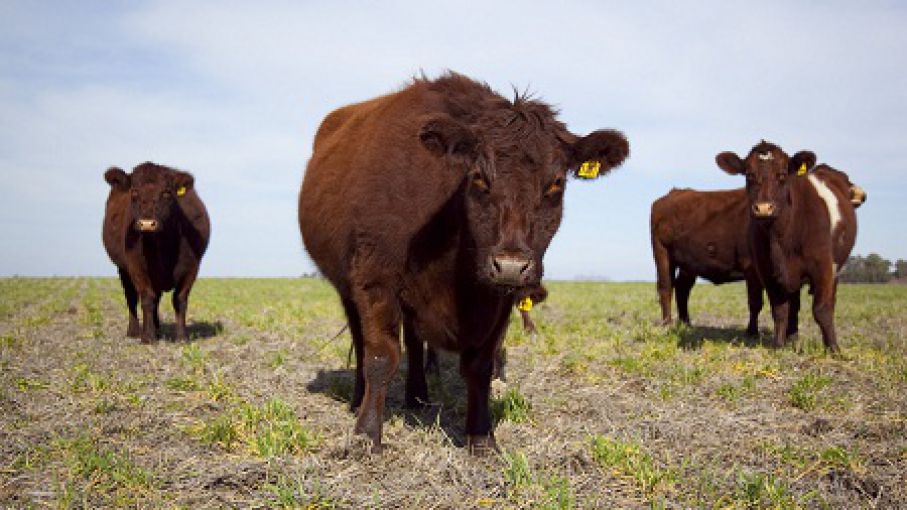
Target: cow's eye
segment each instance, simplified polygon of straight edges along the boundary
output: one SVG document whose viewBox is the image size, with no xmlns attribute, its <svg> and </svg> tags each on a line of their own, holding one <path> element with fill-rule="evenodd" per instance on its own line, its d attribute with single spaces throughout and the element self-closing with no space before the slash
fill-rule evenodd
<svg viewBox="0 0 907 510">
<path fill-rule="evenodd" d="M 171 192 L 166 190 L 162 192 L 162 197 L 166 198 L 170 198 L 171 196 Z"/>
<path fill-rule="evenodd" d="M 778 181 L 782 183 L 784 182 L 786 178 L 786 174 L 782 173 L 778 175 Z"/>
<path fill-rule="evenodd" d="M 479 172 L 474 172 L 472 175 L 472 185 L 478 190 L 484 192 L 489 192 L 489 185 L 487 181 L 483 175 Z"/>
<path fill-rule="evenodd" d="M 545 196 L 550 196 L 554 195 L 563 191 L 564 180 L 562 176 L 558 176 L 548 187 L 545 192 Z"/>
</svg>

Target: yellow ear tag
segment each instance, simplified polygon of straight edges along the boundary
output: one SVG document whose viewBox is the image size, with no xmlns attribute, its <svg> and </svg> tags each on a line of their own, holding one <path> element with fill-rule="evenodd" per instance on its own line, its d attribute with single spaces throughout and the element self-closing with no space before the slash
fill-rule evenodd
<svg viewBox="0 0 907 510">
<path fill-rule="evenodd" d="M 527 296 L 519 302 L 517 307 L 519 311 L 527 312 L 531 311 L 533 306 L 533 302 L 531 298 Z"/>
<path fill-rule="evenodd" d="M 804 163 L 802 163 L 797 173 L 798 176 L 802 176 L 806 174 L 808 169 L 807 170 L 807 165 Z"/>
<path fill-rule="evenodd" d="M 577 174 L 580 177 L 588 179 L 592 179 L 597 177 L 599 173 L 602 164 L 598 161 L 586 161 L 581 165 Z"/>
<path fill-rule="evenodd" d="M 187 190 L 185 186 L 179 186 L 181 187 L 177 188 L 176 193 L 177 196 L 183 196 L 186 194 Z"/>
</svg>

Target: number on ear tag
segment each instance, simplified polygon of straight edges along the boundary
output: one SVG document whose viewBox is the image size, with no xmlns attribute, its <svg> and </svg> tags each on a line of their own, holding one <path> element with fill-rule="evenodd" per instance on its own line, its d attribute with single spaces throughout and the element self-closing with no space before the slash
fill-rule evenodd
<svg viewBox="0 0 907 510">
<path fill-rule="evenodd" d="M 602 164 L 598 161 L 586 161 L 581 165 L 577 174 L 579 177 L 587 179 L 592 179 L 597 177 L 599 173 Z"/>
</svg>

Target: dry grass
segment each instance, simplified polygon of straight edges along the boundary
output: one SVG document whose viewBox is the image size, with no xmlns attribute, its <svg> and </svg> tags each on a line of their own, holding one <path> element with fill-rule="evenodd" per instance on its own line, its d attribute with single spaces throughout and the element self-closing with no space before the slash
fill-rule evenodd
<svg viewBox="0 0 907 510">
<path fill-rule="evenodd" d="M 778 352 L 744 340 L 745 294 L 741 285 L 694 288 L 691 311 L 696 328 L 659 328 L 654 284 L 550 283 L 551 298 L 533 311 L 540 335 L 525 336 L 515 319 L 508 337 L 508 384 L 496 383 L 494 407 L 501 455 L 471 458 L 462 446 L 465 399 L 453 356 L 442 358 L 442 376 L 429 379 L 435 407 L 413 414 L 402 409 L 402 375 L 392 387 L 385 430 L 386 453 L 374 457 L 351 431 L 353 420 L 346 407 L 353 381 L 346 364 L 349 334 L 330 340 L 345 324 L 335 294 L 319 280 L 200 280 L 190 302 L 190 344 L 164 341 L 148 346 L 123 338 L 126 322 L 122 295 L 114 279 L 0 279 L 0 507 L 316 508 L 907 508 L 907 356 L 907 288 L 900 286 L 842 286 L 837 321 L 844 358 L 827 358 L 807 309 L 802 315 L 798 346 Z M 172 312 L 164 310 L 165 332 L 172 334 Z"/>
</svg>

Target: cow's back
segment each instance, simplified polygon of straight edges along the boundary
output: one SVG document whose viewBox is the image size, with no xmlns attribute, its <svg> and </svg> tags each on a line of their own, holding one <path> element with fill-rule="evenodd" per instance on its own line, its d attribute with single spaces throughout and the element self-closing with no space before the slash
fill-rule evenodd
<svg viewBox="0 0 907 510">
<path fill-rule="evenodd" d="M 653 239 L 665 246 L 675 264 L 689 272 L 703 277 L 715 283 L 720 283 L 742 279 L 744 266 L 749 263 L 746 248 L 746 195 L 743 189 L 716 191 L 700 191 L 688 189 L 675 189 L 653 203 L 651 215 L 651 231 Z"/>
<path fill-rule="evenodd" d="M 417 232 L 454 192 L 462 179 L 462 174 L 451 170 L 443 159 L 430 154 L 419 141 L 419 132 L 430 115 L 443 111 L 441 100 L 419 81 L 399 92 L 342 108 L 328 115 L 318 132 L 313 153 L 306 170 L 299 198 L 299 223 L 305 247 L 323 274 L 342 290 L 351 267 L 353 246 L 384 259 L 378 264 L 383 267 L 402 267 L 409 242 Z"/>
</svg>

